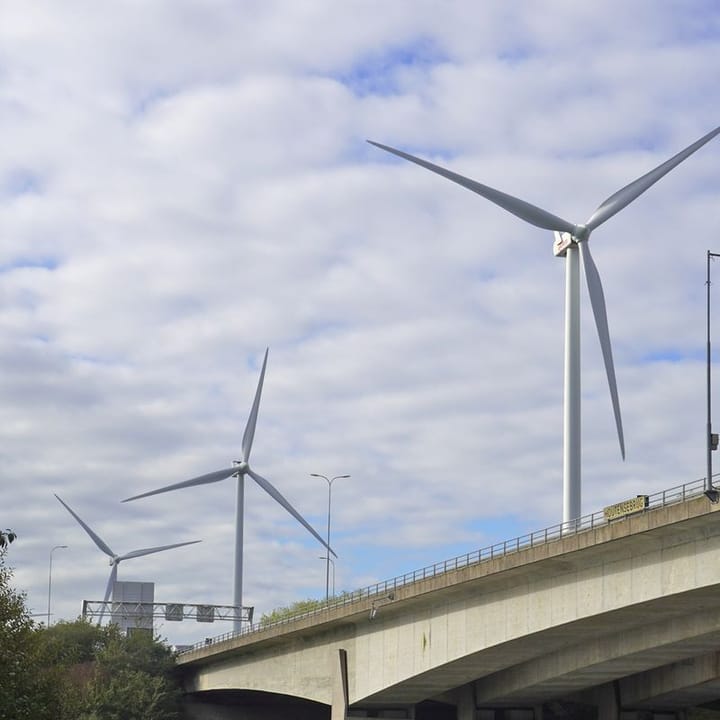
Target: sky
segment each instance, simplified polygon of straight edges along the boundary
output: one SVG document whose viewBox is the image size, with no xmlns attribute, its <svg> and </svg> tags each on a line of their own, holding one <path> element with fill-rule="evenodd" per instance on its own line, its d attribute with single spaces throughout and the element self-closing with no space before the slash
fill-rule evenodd
<svg viewBox="0 0 720 720">
<path fill-rule="evenodd" d="M 122 504 L 120 499 L 231 465 L 238 455 L 266 346 L 270 350 L 251 463 L 325 536 L 328 484 L 310 473 L 352 476 L 333 483 L 331 528 L 336 591 L 357 589 L 561 521 L 564 262 L 552 256 L 552 233 L 530 226 L 463 188 L 367 144 L 367 139 L 402 148 L 581 224 L 605 198 L 720 124 L 720 7 L 715 0 L 550 1 L 312 0 L 126 0 L 114 3 L 0 0 L 0 525 L 18 532 L 7 559 L 33 613 L 46 613 L 52 551 L 52 621 L 75 619 L 84 600 L 101 600 L 110 569 L 106 558 L 53 495 L 60 495 L 115 552 L 199 539 L 203 543 L 121 563 L 118 579 L 155 582 L 156 601 L 227 605 L 232 603 L 235 487 L 233 479 Z M 628 452 L 621 460 L 599 346 L 584 283 L 582 289 L 583 512 L 699 479 L 706 473 L 706 251 L 720 251 L 720 138 L 716 138 L 592 235 L 593 252 L 604 287 Z M 325 597 L 324 547 L 250 479 L 245 492 L 245 602 L 259 615 L 301 599 Z M 156 629 L 172 643 L 187 643 L 231 630 L 230 624 L 162 623 Z M 710 330 L 720 343 L 720 289 Z"/>
</svg>

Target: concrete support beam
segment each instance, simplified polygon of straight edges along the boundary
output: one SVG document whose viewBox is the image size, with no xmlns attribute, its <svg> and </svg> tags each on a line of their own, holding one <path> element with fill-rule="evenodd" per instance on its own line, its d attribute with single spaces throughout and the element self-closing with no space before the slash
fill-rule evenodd
<svg viewBox="0 0 720 720">
<path fill-rule="evenodd" d="M 348 682 L 347 659 L 347 652 L 343 649 L 338 649 L 334 664 L 333 671 L 332 701 L 331 712 L 331 720 L 346 720 L 348 709 Z"/>
<path fill-rule="evenodd" d="M 621 679 L 619 683 L 623 706 L 633 708 L 672 708 L 698 704 L 715 698 L 720 684 L 720 653 L 713 652 L 687 659 Z"/>
<path fill-rule="evenodd" d="M 619 678 L 678 661 L 711 650 L 720 645 L 720 616 L 709 613 L 697 613 L 674 620 L 670 623 L 665 621 L 639 626 L 634 629 L 613 633 L 547 654 L 480 679 L 474 684 L 479 705 L 491 705 L 494 701 L 511 702 L 514 697 L 541 702 L 559 694 L 564 695 L 607 683 Z"/>
</svg>

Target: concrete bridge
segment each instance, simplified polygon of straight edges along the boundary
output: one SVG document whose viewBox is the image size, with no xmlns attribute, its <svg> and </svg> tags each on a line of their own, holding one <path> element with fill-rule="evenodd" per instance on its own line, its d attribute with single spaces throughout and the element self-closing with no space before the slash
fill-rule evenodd
<svg viewBox="0 0 720 720">
<path fill-rule="evenodd" d="M 504 546 L 500 554 L 442 568 L 434 567 L 430 577 L 386 584 L 349 602 L 266 628 L 214 641 L 180 655 L 190 717 L 206 720 L 295 718 L 302 719 L 370 717 L 475 720 L 530 720 L 556 718 L 638 719 L 680 717 L 686 708 L 720 700 L 720 514 L 720 505 L 712 505 L 698 488 L 690 499 L 683 493 L 639 513 L 608 522 L 601 516 L 570 534 L 527 536 Z"/>
</svg>

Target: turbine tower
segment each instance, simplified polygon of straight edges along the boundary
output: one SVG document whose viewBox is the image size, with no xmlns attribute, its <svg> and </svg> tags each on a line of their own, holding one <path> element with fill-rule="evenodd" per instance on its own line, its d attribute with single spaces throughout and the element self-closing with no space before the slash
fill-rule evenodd
<svg viewBox="0 0 720 720">
<path fill-rule="evenodd" d="M 54 495 L 57 499 L 75 519 L 78 523 L 87 533 L 101 551 L 110 557 L 110 562 L 111 570 L 107 585 L 103 603 L 103 608 L 101 612 L 98 624 L 102 622 L 106 605 L 108 601 L 117 577 L 118 565 L 123 561 L 129 559 L 156 553 L 183 546 L 202 542 L 199 540 L 191 541 L 156 547 L 136 550 L 120 555 L 114 553 L 106 543 L 73 511 L 71 507 L 56 494 Z"/>
<path fill-rule="evenodd" d="M 555 232 L 553 249 L 556 256 L 566 257 L 565 354 L 563 434 L 563 522 L 567 523 L 581 516 L 581 511 L 580 314 L 579 265 L 582 261 L 606 371 L 621 454 L 625 459 L 625 447 L 604 295 L 599 274 L 590 252 L 589 241 L 590 233 L 628 205 L 679 164 L 720 133 L 719 126 L 671 158 L 610 196 L 598 207 L 585 224 L 576 225 L 527 202 L 417 157 L 380 143 L 369 141 L 372 145 L 417 164 L 454 182 L 478 194 L 531 225 Z"/>
<path fill-rule="evenodd" d="M 242 457 L 230 468 L 216 471 L 128 498 L 121 502 L 126 502 L 178 489 L 217 482 L 232 476 L 237 477 L 236 523 L 234 581 L 233 605 L 242 610 L 244 503 L 244 478 L 247 474 L 279 504 L 283 507 L 301 524 L 330 552 L 336 556 L 336 554 L 317 532 L 276 488 L 267 480 L 252 470 L 249 465 L 249 461 L 255 432 L 269 349 L 266 349 L 255 397 L 245 429 L 241 445 Z M 241 622 L 238 618 L 233 626 L 236 631 L 241 630 Z"/>
</svg>

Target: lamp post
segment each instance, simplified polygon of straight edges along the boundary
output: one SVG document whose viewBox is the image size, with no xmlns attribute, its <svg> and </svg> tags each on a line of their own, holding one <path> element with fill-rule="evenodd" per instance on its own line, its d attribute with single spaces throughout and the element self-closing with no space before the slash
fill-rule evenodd
<svg viewBox="0 0 720 720">
<path fill-rule="evenodd" d="M 334 560 L 328 556 L 319 556 L 319 559 L 329 561 L 332 566 L 332 593 L 335 598 L 335 565 Z M 326 597 L 326 603 L 328 600 Z"/>
<path fill-rule="evenodd" d="M 50 550 L 49 568 L 48 591 L 47 623 L 47 627 L 49 628 L 51 623 L 51 598 L 52 576 L 52 568 L 53 554 L 55 550 L 60 549 L 65 549 L 69 546 L 65 545 L 56 545 Z"/>
<path fill-rule="evenodd" d="M 328 484 L 328 500 L 327 523 L 327 546 L 330 547 L 330 530 L 331 508 L 331 498 L 332 484 L 335 480 L 352 477 L 349 474 L 337 476 L 330 478 L 321 474 L 311 473 L 311 477 L 316 477 L 323 478 Z M 329 579 L 330 555 L 329 550 L 326 557 L 326 602 L 329 602 Z"/>
<path fill-rule="evenodd" d="M 707 311 L 706 315 L 707 323 L 707 361 L 706 365 L 707 385 L 707 427 L 706 431 L 707 453 L 707 467 L 706 488 L 704 494 L 708 497 L 711 502 L 716 503 L 720 500 L 720 492 L 712 486 L 712 451 L 717 448 L 717 439 L 713 435 L 711 421 L 711 359 L 710 304 L 710 264 L 711 258 L 720 257 L 720 254 L 714 253 L 707 250 L 707 278 L 706 282 L 707 290 Z"/>
</svg>

